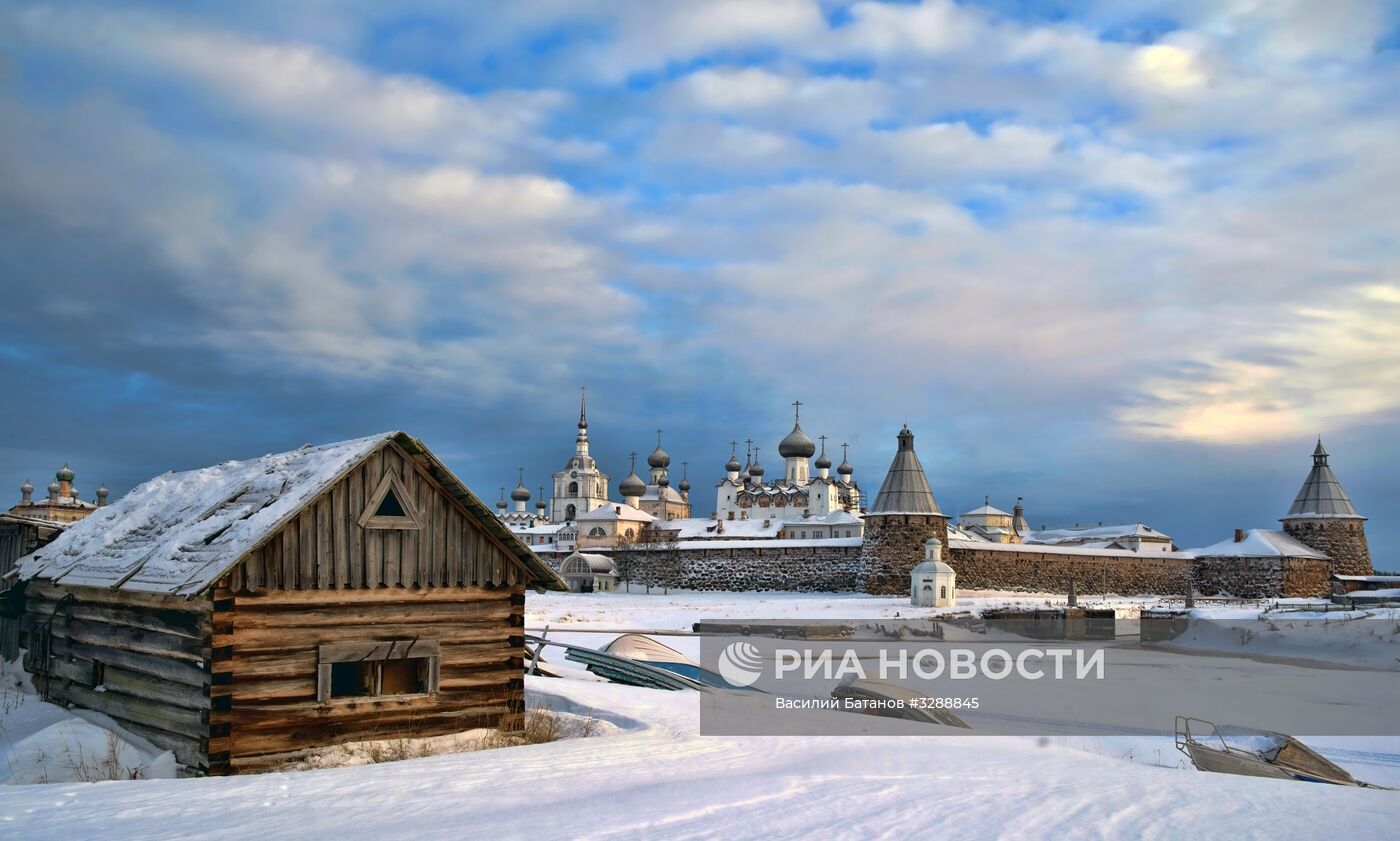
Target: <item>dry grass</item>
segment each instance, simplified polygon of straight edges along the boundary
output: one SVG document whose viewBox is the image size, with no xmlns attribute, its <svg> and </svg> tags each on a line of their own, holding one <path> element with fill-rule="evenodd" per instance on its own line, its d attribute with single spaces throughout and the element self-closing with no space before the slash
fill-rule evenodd
<svg viewBox="0 0 1400 841">
<path fill-rule="evenodd" d="M 125 765 L 120 756 L 122 743 L 116 734 L 108 732 L 106 739 L 105 751 L 100 755 L 88 756 L 80 744 L 76 749 L 65 745 L 62 761 L 63 765 L 71 772 L 74 779 L 81 782 L 97 782 L 117 780 L 137 780 L 146 778 L 146 769 L 144 765 L 130 766 Z"/>
<path fill-rule="evenodd" d="M 598 734 L 599 726 L 597 719 L 558 714 L 545 706 L 529 710 L 524 714 L 522 726 L 519 730 L 498 730 L 482 740 L 481 749 L 488 749 L 548 743 L 567 739 L 592 737 Z"/>
</svg>

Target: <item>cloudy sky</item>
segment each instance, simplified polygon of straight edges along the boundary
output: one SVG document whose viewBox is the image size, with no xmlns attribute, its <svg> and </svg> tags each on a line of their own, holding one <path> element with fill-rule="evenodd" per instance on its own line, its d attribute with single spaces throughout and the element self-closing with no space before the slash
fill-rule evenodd
<svg viewBox="0 0 1400 841">
<path fill-rule="evenodd" d="M 595 452 L 616 482 L 661 427 L 675 461 L 687 460 L 703 516 L 733 439 L 756 439 L 771 474 L 797 399 L 807 432 L 850 444 L 858 479 L 873 494 L 907 420 L 945 511 L 1024 498 L 1033 526 L 1143 519 L 1191 547 L 1276 521 L 1303 480 L 1317 433 L 1368 524 L 1378 568 L 1400 568 L 1400 14 L 1389 2 L 1264 0 L 918 3 L 758 0 L 726 2 L 245 3 L 4 5 L 0 10 L 0 343 L 0 483 L 40 485 L 68 458 L 86 496 L 102 480 L 119 493 L 155 473 L 399 427 L 423 438 L 480 493 L 493 498 L 522 465 L 533 488 L 570 455 L 580 385 L 588 385 Z"/>
</svg>

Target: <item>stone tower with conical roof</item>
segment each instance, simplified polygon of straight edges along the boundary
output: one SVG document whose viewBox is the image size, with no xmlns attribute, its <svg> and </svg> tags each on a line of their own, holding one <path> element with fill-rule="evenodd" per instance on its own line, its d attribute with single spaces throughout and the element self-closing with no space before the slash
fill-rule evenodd
<svg viewBox="0 0 1400 841">
<path fill-rule="evenodd" d="M 864 539 L 861 552 L 860 588 L 871 595 L 895 595 L 908 593 L 911 569 L 924 560 L 924 541 L 935 536 L 947 546 L 947 518 L 939 508 L 914 447 L 914 435 L 906 425 L 897 436 L 897 451 L 873 504 L 867 511 L 864 522 Z"/>
<path fill-rule="evenodd" d="M 1329 457 L 1319 437 L 1313 456 L 1313 465 L 1287 515 L 1281 519 L 1286 533 L 1329 557 L 1333 573 L 1345 575 L 1371 575 L 1373 568 L 1364 528 L 1365 517 L 1359 514 L 1328 464 Z"/>
</svg>

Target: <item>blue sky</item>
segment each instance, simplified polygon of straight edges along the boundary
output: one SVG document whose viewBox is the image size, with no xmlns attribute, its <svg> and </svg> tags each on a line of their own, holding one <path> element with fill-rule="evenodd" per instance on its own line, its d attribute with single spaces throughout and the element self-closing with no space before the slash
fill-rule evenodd
<svg viewBox="0 0 1400 841">
<path fill-rule="evenodd" d="M 1275 522 L 1304 477 L 1318 432 L 1368 524 L 1378 567 L 1400 568 L 1400 434 L 1400 13 L 1383 2 L 842 3 L 763 0 L 703 3 L 4 4 L 0 18 L 0 374 L 11 404 L 0 420 L 0 481 L 43 483 L 66 458 L 87 494 L 102 480 L 119 493 L 154 473 L 398 427 L 422 438 L 489 497 L 523 465 L 534 488 L 568 458 L 579 385 L 589 385 L 596 452 L 617 481 L 631 449 L 649 450 L 659 426 L 676 461 L 687 460 L 703 515 L 733 439 L 755 438 L 771 471 L 797 399 L 808 431 L 850 443 L 858 480 L 874 493 L 906 420 L 946 511 L 1024 498 L 1034 525 L 1143 519 L 1194 546 Z"/>
</svg>

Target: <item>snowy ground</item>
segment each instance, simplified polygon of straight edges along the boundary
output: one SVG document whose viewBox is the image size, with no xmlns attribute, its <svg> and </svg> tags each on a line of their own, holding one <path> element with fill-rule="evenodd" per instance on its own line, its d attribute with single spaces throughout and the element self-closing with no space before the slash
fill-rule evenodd
<svg viewBox="0 0 1400 841">
<path fill-rule="evenodd" d="M 0 789 L 0 835 L 17 838 L 221 838 L 456 839 L 487 834 L 501 838 L 751 838 L 848 837 L 1284 838 L 1327 835 L 1352 838 L 1391 838 L 1400 815 L 1400 793 L 1206 774 L 1192 769 L 1166 739 L 1143 737 L 700 737 L 697 696 L 599 683 L 566 666 L 567 679 L 527 678 L 529 703 L 602 721 L 595 737 L 397 762 L 241 777 L 10 787 Z M 685 630 L 696 620 L 722 618 L 897 618 L 912 613 L 904 601 L 827 594 L 530 595 L 527 625 L 601 648 L 620 630 Z M 1188 642 L 1210 651 L 1267 643 L 1269 620 L 1281 635 L 1265 647 L 1281 656 L 1380 656 L 1388 642 L 1362 639 L 1353 648 L 1336 640 L 1377 637 L 1396 617 L 1310 618 L 1265 619 L 1208 608 L 1222 617 L 1257 623 L 1266 631 L 1246 641 L 1227 635 Z M 1362 779 L 1400 786 L 1400 750 L 1388 743 L 1333 739 L 1314 742 Z M 978 596 L 968 607 L 978 609 L 1016 596 Z M 1142 603 L 1123 599 L 1122 610 L 1133 611 Z M 686 637 L 666 636 L 666 644 L 689 642 Z"/>
</svg>

